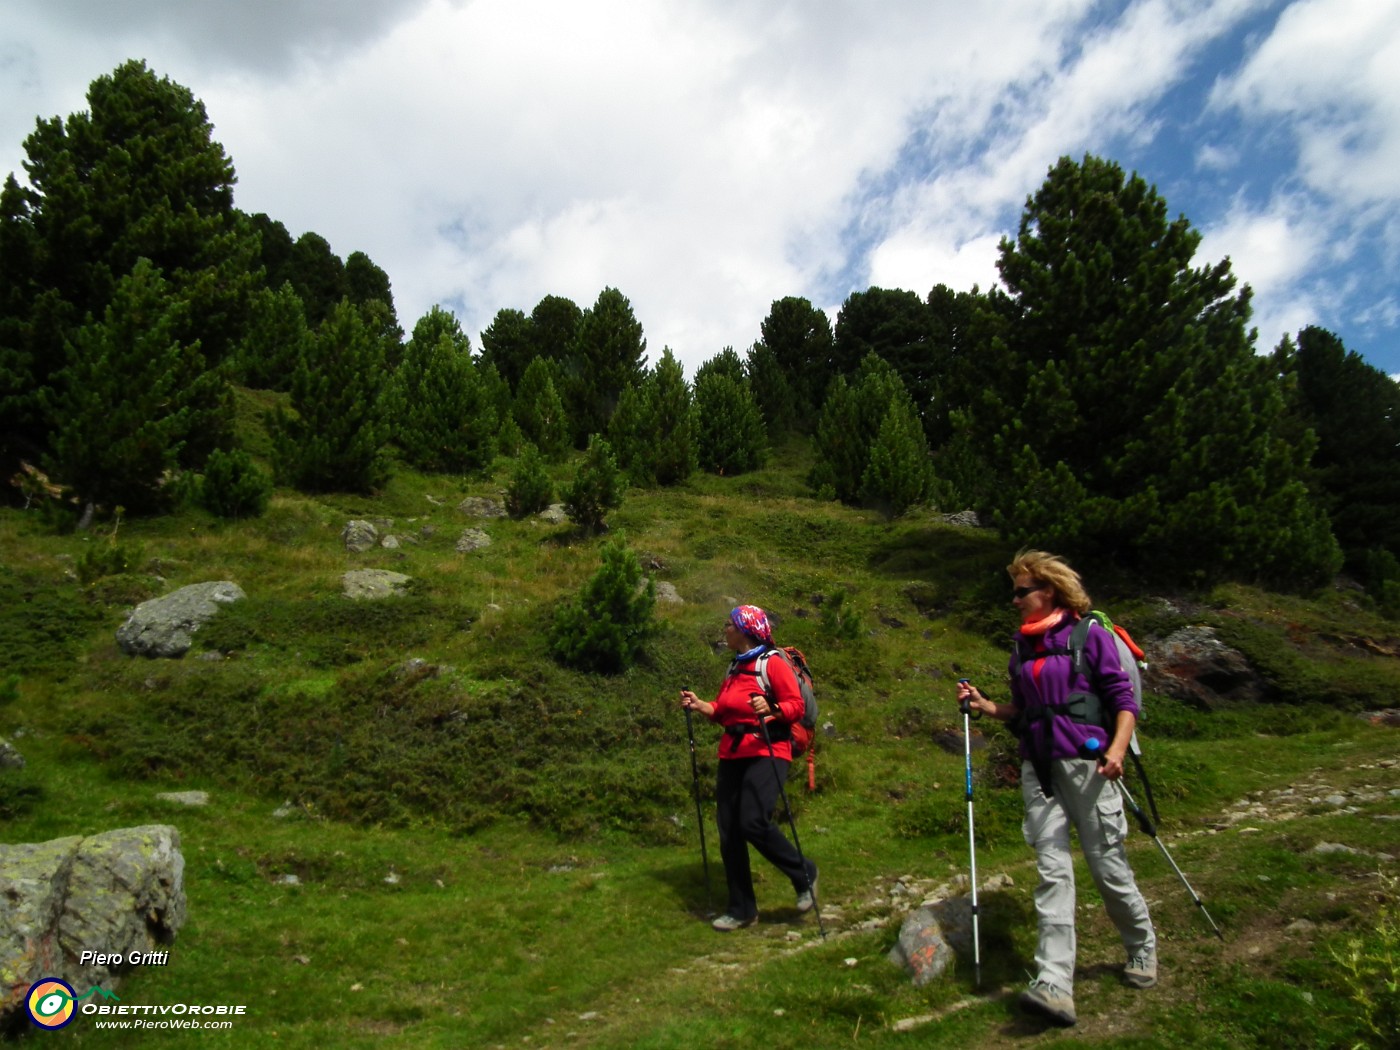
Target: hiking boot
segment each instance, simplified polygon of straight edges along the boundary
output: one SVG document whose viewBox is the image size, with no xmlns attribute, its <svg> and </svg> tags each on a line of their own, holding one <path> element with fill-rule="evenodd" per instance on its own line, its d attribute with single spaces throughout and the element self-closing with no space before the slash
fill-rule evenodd
<svg viewBox="0 0 1400 1050">
<path fill-rule="evenodd" d="M 818 875 L 814 867 L 808 886 L 799 890 L 796 900 L 796 910 L 800 913 L 805 913 L 813 909 L 816 904 L 816 896 L 818 881 Z"/>
<path fill-rule="evenodd" d="M 1052 985 L 1037 980 L 1031 982 L 1030 986 L 1020 997 L 1019 1001 L 1021 1006 L 1031 1012 L 1039 1014 L 1062 1026 L 1071 1026 L 1076 1023 L 1077 1017 L 1072 997 Z"/>
<path fill-rule="evenodd" d="M 1157 961 L 1155 953 L 1131 954 L 1123 972 L 1125 981 L 1129 986 L 1139 989 L 1146 989 L 1154 987 L 1157 982 Z"/>
<path fill-rule="evenodd" d="M 753 925 L 757 920 L 757 915 L 744 919 L 738 918 L 726 913 L 712 921 L 712 928 L 720 932 L 730 932 Z"/>
</svg>

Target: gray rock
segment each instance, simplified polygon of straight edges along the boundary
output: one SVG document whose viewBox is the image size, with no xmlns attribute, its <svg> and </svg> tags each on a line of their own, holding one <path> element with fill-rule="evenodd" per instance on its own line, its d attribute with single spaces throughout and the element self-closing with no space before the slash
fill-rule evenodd
<svg viewBox="0 0 1400 1050">
<path fill-rule="evenodd" d="M 1208 710 L 1221 700 L 1256 701 L 1266 698 L 1267 685 L 1241 653 L 1219 640 L 1213 628 L 1205 626 L 1188 626 L 1157 642 L 1146 644 L 1148 666 L 1143 678 L 1144 691 L 1162 693 L 1202 709 Z"/>
<path fill-rule="evenodd" d="M 684 604 L 684 600 L 679 594 L 674 584 L 667 582 L 660 582 L 656 584 L 655 599 L 658 604 L 670 604 L 679 605 Z"/>
<path fill-rule="evenodd" d="M 471 553 L 491 545 L 491 538 L 483 531 L 479 529 L 466 529 L 456 543 L 455 548 L 458 553 Z"/>
<path fill-rule="evenodd" d="M 559 525 L 567 523 L 569 519 L 562 503 L 554 503 L 537 515 L 539 519 L 549 524 L 555 525 Z"/>
<path fill-rule="evenodd" d="M 501 518 L 507 515 L 506 509 L 500 501 L 484 497 L 467 497 L 457 507 L 458 511 L 471 517 L 480 518 Z"/>
<path fill-rule="evenodd" d="M 970 928 L 971 906 L 967 898 L 956 898 L 933 905 L 922 907 L 911 913 L 902 925 L 898 939 L 888 956 L 889 960 L 911 972 L 914 987 L 923 987 L 941 975 L 956 958 L 954 940 L 965 939 L 970 946 L 971 940 Z M 964 937 L 955 936 L 954 929 L 964 921 L 969 929 Z"/>
<path fill-rule="evenodd" d="M 159 800 L 189 807 L 199 807 L 206 806 L 209 801 L 209 794 L 204 791 L 184 791 L 182 792 L 170 792 L 158 793 L 156 797 Z"/>
<path fill-rule="evenodd" d="M 189 585 L 164 596 L 141 603 L 129 615 L 126 621 L 116 632 L 116 639 L 121 649 L 128 654 L 164 658 L 179 658 L 191 648 L 193 633 L 215 616 L 222 606 L 246 598 L 245 594 L 237 584 L 227 581 L 218 581 Z"/>
<path fill-rule="evenodd" d="M 375 525 L 368 521 L 360 520 L 352 520 L 347 523 L 342 532 L 341 537 L 346 550 L 352 553 L 362 553 L 372 549 L 379 544 L 379 533 Z"/>
<path fill-rule="evenodd" d="M 152 825 L 111 831 L 90 837 L 75 836 L 36 844 L 0 845 L 0 938 L 0 1030 L 6 1030 L 24 1011 L 24 991 L 40 977 L 61 977 L 81 993 L 96 985 L 111 991 L 134 966 L 129 955 L 156 951 L 173 942 L 187 915 L 179 832 L 172 826 Z M 82 952 L 100 952 L 107 957 L 102 963 L 83 960 Z"/>
<path fill-rule="evenodd" d="M 969 509 L 962 511 L 941 515 L 939 520 L 946 524 L 962 527 L 977 528 L 981 527 L 979 516 L 974 510 Z"/>
<path fill-rule="evenodd" d="M 21 753 L 6 739 L 0 737 L 0 769 L 25 769 L 26 762 Z"/>
<path fill-rule="evenodd" d="M 377 600 L 404 595 L 411 580 L 409 576 L 388 570 L 374 569 L 363 569 L 346 572 L 342 578 L 342 589 L 345 597 L 354 600 Z"/>
</svg>

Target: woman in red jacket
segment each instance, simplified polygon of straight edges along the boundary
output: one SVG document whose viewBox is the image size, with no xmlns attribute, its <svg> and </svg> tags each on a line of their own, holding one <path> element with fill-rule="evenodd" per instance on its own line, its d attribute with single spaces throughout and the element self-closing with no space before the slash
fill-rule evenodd
<svg viewBox="0 0 1400 1050">
<path fill-rule="evenodd" d="M 728 932 L 754 924 L 758 916 L 748 848 L 750 844 L 790 880 L 797 895 L 796 909 L 804 913 L 814 907 L 817 876 L 816 865 L 803 859 L 772 819 L 791 762 L 790 725 L 801 720 L 804 706 L 797 680 L 785 660 L 772 658 L 766 663 L 772 697 L 765 696 L 758 674 L 758 657 L 774 648 L 768 615 L 755 605 L 735 607 L 725 625 L 725 643 L 735 655 L 714 702 L 705 702 L 689 689 L 680 690 L 681 707 L 699 712 L 725 729 L 719 745 L 716 793 L 720 848 L 729 895 L 727 911 L 712 923 L 715 930 Z M 771 751 L 760 724 L 766 727 Z"/>
</svg>

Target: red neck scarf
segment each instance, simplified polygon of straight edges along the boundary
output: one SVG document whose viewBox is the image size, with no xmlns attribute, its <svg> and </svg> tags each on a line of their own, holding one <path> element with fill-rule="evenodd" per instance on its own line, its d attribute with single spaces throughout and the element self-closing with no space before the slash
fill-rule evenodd
<svg viewBox="0 0 1400 1050">
<path fill-rule="evenodd" d="M 1022 635 L 1028 637 L 1036 637 L 1044 635 L 1064 620 L 1068 611 L 1062 607 L 1054 609 L 1041 619 L 1022 623 L 1019 629 Z"/>
</svg>

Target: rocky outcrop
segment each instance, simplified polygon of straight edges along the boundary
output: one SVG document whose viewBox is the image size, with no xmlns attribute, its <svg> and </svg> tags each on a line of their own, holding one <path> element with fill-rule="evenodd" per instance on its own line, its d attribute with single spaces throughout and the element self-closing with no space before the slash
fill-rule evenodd
<svg viewBox="0 0 1400 1050">
<path fill-rule="evenodd" d="M 172 943 L 187 914 L 179 831 L 168 825 L 152 825 L 116 830 L 88 837 L 75 836 L 36 844 L 0 845 L 0 1010 L 0 1030 L 6 1030 L 18 1011 L 23 1011 L 27 988 L 42 977 L 59 977 L 81 992 L 96 985 L 110 990 L 145 957 Z"/>
<path fill-rule="evenodd" d="M 372 522 L 361 520 L 352 520 L 347 523 L 342 531 L 341 538 L 346 550 L 351 553 L 363 553 L 376 547 L 379 543 L 379 531 Z"/>
<path fill-rule="evenodd" d="M 218 581 L 188 585 L 162 597 L 143 602 L 134 609 L 116 633 L 117 643 L 126 654 L 160 658 L 180 658 L 190 649 L 194 633 L 217 614 L 222 606 L 244 599 L 246 595 L 237 584 L 227 581 Z"/>
<path fill-rule="evenodd" d="M 354 600 L 377 600 L 405 595 L 412 578 L 407 575 L 387 570 L 373 569 L 364 569 L 346 572 L 342 578 L 342 591 L 345 597 Z"/>
<path fill-rule="evenodd" d="M 26 764 L 24 757 L 8 740 L 0 737 L 0 769 L 24 769 Z"/>
<path fill-rule="evenodd" d="M 1167 695 L 1207 711 L 1221 700 L 1242 701 L 1257 701 L 1266 697 L 1267 685 L 1241 653 L 1221 641 L 1213 628 L 1206 626 L 1188 626 L 1146 646 L 1147 668 L 1143 682 L 1144 691 Z"/>
<path fill-rule="evenodd" d="M 455 550 L 459 553 L 471 553 L 485 548 L 491 545 L 492 541 L 489 535 L 479 529 L 472 528 L 464 531 L 455 544 Z"/>
<path fill-rule="evenodd" d="M 507 516 L 506 508 L 500 501 L 485 497 L 477 497 L 473 496 L 465 499 L 457 506 L 457 510 L 467 516 L 477 518 L 502 518 Z"/>
</svg>

